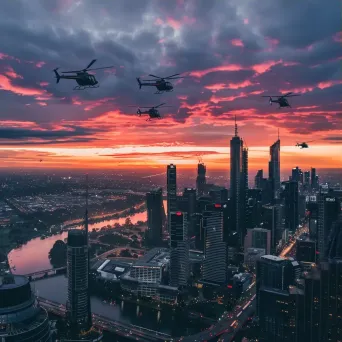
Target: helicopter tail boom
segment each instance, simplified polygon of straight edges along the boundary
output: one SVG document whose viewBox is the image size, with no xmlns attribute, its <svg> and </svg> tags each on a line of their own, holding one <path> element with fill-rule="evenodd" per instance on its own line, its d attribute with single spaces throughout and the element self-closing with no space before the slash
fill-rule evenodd
<svg viewBox="0 0 342 342">
<path fill-rule="evenodd" d="M 61 79 L 60 75 L 59 75 L 57 70 L 59 69 L 57 68 L 53 70 L 56 76 L 56 83 L 59 83 L 60 79 Z"/>
<path fill-rule="evenodd" d="M 139 85 L 139 89 L 143 88 L 142 87 L 142 84 L 140 80 L 140 78 L 136 78 Z"/>
</svg>

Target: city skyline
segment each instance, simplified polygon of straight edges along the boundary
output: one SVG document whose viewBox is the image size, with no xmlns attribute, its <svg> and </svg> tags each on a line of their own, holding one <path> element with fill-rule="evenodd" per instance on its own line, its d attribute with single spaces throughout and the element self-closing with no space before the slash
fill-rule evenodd
<svg viewBox="0 0 342 342">
<path fill-rule="evenodd" d="M 229 170 L 229 143 L 234 133 L 234 118 L 236 114 L 240 136 L 249 150 L 249 170 L 254 171 L 262 168 L 267 172 L 270 146 L 276 142 L 280 129 L 281 151 L 281 171 L 290 170 L 298 164 L 302 169 L 341 168 L 342 127 L 340 94 L 342 85 L 340 70 L 341 51 L 340 3 L 333 0 L 326 6 L 317 0 L 307 4 L 266 1 L 253 7 L 253 0 L 242 4 L 235 0 L 226 5 L 222 2 L 182 1 L 172 4 L 148 0 L 134 4 L 118 0 L 114 4 L 61 1 L 43 3 L 36 1 L 4 4 L 0 24 L 3 34 L 0 40 L 0 145 L 1 168 L 79 169 L 84 168 L 94 169 L 165 168 L 170 162 L 182 168 L 196 168 L 198 156 L 202 155 L 208 170 Z M 114 69 L 95 73 L 101 88 L 82 91 L 73 91 L 74 83 L 65 79 L 56 85 L 52 69 L 59 67 L 63 70 L 76 70 L 84 67 L 96 57 L 97 67 L 114 65 Z M 176 81 L 174 92 L 155 96 L 153 88 L 139 88 L 135 78 L 151 74 L 165 76 L 182 72 L 187 78 Z M 152 106 L 164 102 L 173 107 L 161 109 L 162 120 L 147 122 L 135 114 L 136 110 L 129 105 Z M 262 95 L 275 95 L 292 91 L 302 95 L 288 100 L 293 107 L 278 109 L 276 104 L 270 105 Z M 304 141 L 309 142 L 309 149 L 299 149 L 295 144 Z M 312 22 L 319 23 L 316 30 Z"/>
</svg>

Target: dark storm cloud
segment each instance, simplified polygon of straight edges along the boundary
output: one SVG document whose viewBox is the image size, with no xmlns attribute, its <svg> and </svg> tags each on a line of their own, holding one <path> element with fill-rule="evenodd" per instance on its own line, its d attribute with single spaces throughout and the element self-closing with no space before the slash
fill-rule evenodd
<svg viewBox="0 0 342 342">
<path fill-rule="evenodd" d="M 340 28 L 340 9 L 338 0 L 329 0 L 329 6 L 317 0 L 291 4 L 287 1 L 231 1 L 211 0 L 167 1 L 145 0 L 134 1 L 120 0 L 77 1 L 57 0 L 19 0 L 15 2 L 4 1 L 0 15 L 0 52 L 21 60 L 0 59 L 0 67 L 12 67 L 22 78 L 10 79 L 13 86 L 47 90 L 50 97 L 45 108 L 36 104 L 35 96 L 20 97 L 4 91 L 0 95 L 0 100 L 7 99 L 0 109 L 0 118 L 10 120 L 30 117 L 37 122 L 57 122 L 62 119 L 83 120 L 99 115 L 104 111 L 118 109 L 127 113 L 127 105 L 154 105 L 164 101 L 175 107 L 173 112 L 176 122 L 183 123 L 197 109 L 178 108 L 182 101 L 191 106 L 211 99 L 213 93 L 203 87 L 214 84 L 240 83 L 247 79 L 261 84 L 247 88 L 224 90 L 214 93 L 218 97 L 235 96 L 241 92 L 259 89 L 278 93 L 280 89 L 314 86 L 318 83 L 338 78 L 340 61 L 330 61 L 340 56 L 340 45 L 331 38 Z M 296 62 L 301 65 L 286 67 L 279 65 L 253 78 L 255 71 L 250 69 L 231 72 L 212 72 L 199 79 L 189 78 L 177 85 L 173 93 L 164 95 L 162 100 L 153 95 L 155 89 L 147 88 L 139 91 L 135 77 L 151 73 L 166 76 L 174 73 L 213 68 L 220 65 L 237 64 L 247 68 L 270 60 Z M 62 80 L 57 86 L 51 69 L 59 66 L 63 70 L 84 68 L 94 57 L 98 59 L 94 67 L 115 65 L 117 77 L 101 71 L 95 73 L 101 87 L 95 90 L 77 92 L 72 90 L 75 82 Z M 220 103 L 221 109 L 209 108 L 207 112 L 216 115 L 238 109 L 259 108 L 261 112 L 267 106 L 258 95 L 249 95 L 235 100 Z M 339 85 L 332 88 L 316 89 L 294 102 L 299 105 L 316 104 L 319 100 L 325 105 L 338 97 Z M 75 98 L 80 102 L 94 101 L 106 98 L 116 98 L 87 112 L 82 111 L 86 105 L 74 106 Z M 280 45 L 271 47 L 265 37 L 277 39 Z M 231 45 L 232 39 L 240 39 L 244 47 Z M 44 88 L 39 87 L 40 82 L 51 83 Z M 177 99 L 181 94 L 186 100 Z M 37 67 L 39 61 L 46 63 Z"/>
<path fill-rule="evenodd" d="M 272 1 L 262 1 L 248 0 L 240 3 L 247 18 L 251 18 L 258 23 L 260 31 L 264 36 L 277 38 L 283 45 L 298 48 L 303 48 L 332 35 L 341 30 L 341 2 L 338 0 L 332 0 L 325 4 L 318 0 L 313 0 L 298 2 L 290 2 L 286 0 Z"/>
<path fill-rule="evenodd" d="M 70 130 L 41 130 L 18 128 L 14 128 L 0 127 L 0 139 L 20 139 L 33 138 L 46 139 L 75 137 L 80 136 L 84 136 L 89 135 L 95 132 L 95 130 L 89 129 L 85 129 L 81 127 L 70 127 L 69 126 Z"/>
<path fill-rule="evenodd" d="M 334 136 L 330 137 L 327 137 L 322 140 L 326 140 L 331 141 L 338 141 L 336 142 L 341 141 L 342 141 L 342 136 Z"/>
</svg>

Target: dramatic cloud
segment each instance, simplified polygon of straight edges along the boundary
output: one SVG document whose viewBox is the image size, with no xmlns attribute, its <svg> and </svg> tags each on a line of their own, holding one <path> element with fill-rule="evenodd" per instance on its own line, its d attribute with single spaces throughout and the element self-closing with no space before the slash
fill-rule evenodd
<svg viewBox="0 0 342 342">
<path fill-rule="evenodd" d="M 110 167 L 117 164 L 119 159 L 128 165 L 138 166 L 144 159 L 155 165 L 175 161 L 186 164 L 196 162 L 199 149 L 207 152 L 205 160 L 214 167 L 228 168 L 229 140 L 234 131 L 234 118 L 236 114 L 240 134 L 249 146 L 265 147 L 272 144 L 280 127 L 282 146 L 293 146 L 298 140 L 310 140 L 310 158 L 317 167 L 324 166 L 338 167 L 341 161 L 332 156 L 335 147 L 341 147 L 342 113 L 340 96 L 342 92 L 341 69 L 341 5 L 339 0 L 329 0 L 329 4 L 314 0 L 304 2 L 240 0 L 198 0 L 176 1 L 142 0 L 136 1 L 118 0 L 112 1 L 19 0 L 3 2 L 0 15 L 0 143 L 2 148 L 23 149 L 19 154 L 14 153 L 6 165 L 20 166 L 19 160 L 23 160 L 25 151 L 29 156 L 33 149 L 46 144 L 49 166 L 59 165 L 64 155 L 70 167 L 79 167 L 84 162 L 98 161 L 98 167 Z M 53 69 L 59 67 L 58 72 L 85 68 L 93 58 L 98 60 L 93 67 L 114 66 L 110 69 L 91 71 L 99 82 L 100 88 L 81 91 L 73 89 L 76 84 L 75 80 L 62 80 L 57 84 Z M 175 91 L 155 96 L 156 88 L 144 87 L 140 90 L 136 78 L 151 79 L 151 74 L 163 77 L 181 72 L 186 78 L 173 81 Z M 163 119 L 149 122 L 135 114 L 138 107 L 154 106 L 164 102 L 171 107 L 159 109 Z M 269 106 L 268 99 L 260 96 L 281 94 L 294 91 L 302 96 L 289 99 L 292 108 L 278 109 L 276 104 Z M 145 146 L 150 152 L 124 152 L 92 153 L 93 149 L 117 148 L 121 146 Z M 256 156 L 251 153 L 250 168 L 266 168 L 267 156 Z M 287 152 L 293 156 L 284 156 L 284 166 L 290 168 L 297 155 L 295 149 Z M 331 158 L 328 163 L 319 152 L 322 147 Z M 156 146 L 168 146 L 172 150 L 157 152 Z"/>
</svg>

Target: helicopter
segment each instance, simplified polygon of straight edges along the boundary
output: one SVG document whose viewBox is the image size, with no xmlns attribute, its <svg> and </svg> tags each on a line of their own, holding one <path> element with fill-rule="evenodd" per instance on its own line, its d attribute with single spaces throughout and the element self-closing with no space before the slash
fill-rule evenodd
<svg viewBox="0 0 342 342">
<path fill-rule="evenodd" d="M 308 143 L 304 142 L 300 143 L 296 142 L 298 143 L 294 146 L 299 147 L 302 149 L 305 148 L 309 148 Z M 310 140 L 309 142 L 311 142 Z"/>
<path fill-rule="evenodd" d="M 291 92 L 288 93 L 284 95 L 280 95 L 270 96 L 271 95 L 263 96 L 261 97 L 269 97 L 269 102 L 271 106 L 272 104 L 273 103 L 278 103 L 279 105 L 278 109 L 279 108 L 288 107 L 292 108 L 288 102 L 287 97 L 300 96 L 299 94 L 294 94 Z M 278 97 L 278 99 L 274 100 L 273 101 L 272 97 Z"/>
<path fill-rule="evenodd" d="M 94 59 L 89 64 L 86 68 L 82 70 L 70 71 L 62 72 L 62 74 L 75 73 L 77 74 L 75 75 L 60 75 L 58 72 L 59 67 L 53 70 L 56 76 L 57 82 L 55 83 L 59 83 L 60 79 L 67 79 L 76 80 L 78 86 L 74 86 L 74 90 L 83 90 L 87 88 L 97 88 L 99 87 L 98 82 L 95 77 L 95 76 L 88 73 L 88 71 L 93 70 L 97 70 L 104 69 L 113 68 L 113 66 L 107 67 L 102 67 L 100 68 L 88 69 L 98 60 Z"/>
<path fill-rule="evenodd" d="M 164 106 L 165 104 L 166 103 L 162 103 L 157 106 L 151 107 L 139 107 L 137 111 L 137 113 L 139 116 L 144 115 L 149 115 L 149 118 L 145 121 L 150 121 L 153 119 L 160 119 L 162 118 L 157 108 L 161 107 L 172 107 L 170 106 Z M 144 111 L 139 110 L 142 108 L 149 108 L 148 110 Z M 129 107 L 133 107 L 135 106 L 131 106 Z"/>
<path fill-rule="evenodd" d="M 185 77 L 177 76 L 181 74 L 176 74 L 166 77 L 160 77 L 150 74 L 149 76 L 156 78 L 156 80 L 140 80 L 140 78 L 136 78 L 138 82 L 139 86 L 139 90 L 140 89 L 144 86 L 154 86 L 157 88 L 157 92 L 154 94 L 161 94 L 164 92 L 171 92 L 173 91 L 173 87 L 172 83 L 167 80 L 171 80 L 178 79 Z"/>
</svg>

